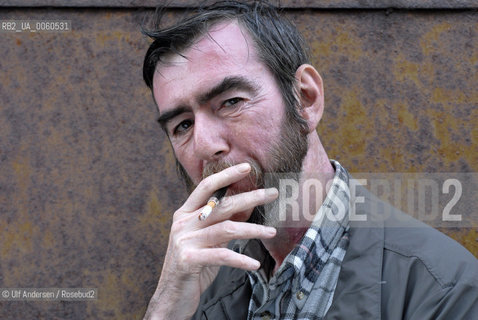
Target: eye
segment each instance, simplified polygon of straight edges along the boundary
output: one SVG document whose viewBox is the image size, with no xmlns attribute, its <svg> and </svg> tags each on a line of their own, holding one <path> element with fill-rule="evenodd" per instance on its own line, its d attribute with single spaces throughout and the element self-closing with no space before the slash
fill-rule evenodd
<svg viewBox="0 0 478 320">
<path fill-rule="evenodd" d="M 227 100 L 223 103 L 223 107 L 230 108 L 228 107 L 233 107 L 242 101 L 243 101 L 243 99 L 238 97 L 235 97 Z"/>
<path fill-rule="evenodd" d="M 185 120 L 180 123 L 174 128 L 173 133 L 175 135 L 180 135 L 184 133 L 193 125 L 193 121 L 191 120 Z"/>
</svg>

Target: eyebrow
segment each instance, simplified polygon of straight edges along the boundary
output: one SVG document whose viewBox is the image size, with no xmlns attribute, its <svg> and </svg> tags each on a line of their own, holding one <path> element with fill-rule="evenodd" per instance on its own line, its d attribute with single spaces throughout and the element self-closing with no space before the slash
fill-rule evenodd
<svg viewBox="0 0 478 320">
<path fill-rule="evenodd" d="M 252 82 L 244 77 L 240 76 L 230 76 L 232 77 L 227 77 L 222 80 L 222 82 L 215 86 L 207 92 L 205 94 L 201 94 L 197 99 L 200 104 L 204 104 L 212 99 L 217 96 L 232 89 L 247 91 L 251 93 L 256 94 L 260 87 L 255 83 Z"/>
<path fill-rule="evenodd" d="M 175 108 L 161 113 L 161 114 L 157 120 L 163 130 L 166 132 L 166 125 L 170 120 L 179 115 L 186 112 L 190 111 L 190 108 L 189 108 L 185 106 L 179 106 Z"/>
<path fill-rule="evenodd" d="M 197 100 L 199 104 L 204 104 L 211 100 L 215 97 L 223 93 L 233 89 L 243 90 L 251 93 L 255 95 L 259 90 L 259 85 L 241 76 L 229 76 L 231 77 L 226 77 L 218 84 L 205 93 L 199 95 L 196 100 Z M 161 113 L 157 121 L 166 132 L 166 124 L 170 121 L 175 117 L 183 113 L 191 111 L 190 107 L 183 105 L 179 105 L 174 108 L 165 112 Z"/>
</svg>

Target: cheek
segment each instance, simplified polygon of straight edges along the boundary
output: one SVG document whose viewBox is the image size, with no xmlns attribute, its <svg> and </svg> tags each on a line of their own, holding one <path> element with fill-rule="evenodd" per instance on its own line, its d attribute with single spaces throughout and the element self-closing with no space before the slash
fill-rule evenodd
<svg viewBox="0 0 478 320">
<path fill-rule="evenodd" d="M 197 184 L 201 181 L 202 174 L 201 162 L 194 157 L 194 153 L 192 151 L 188 151 L 187 148 L 178 148 L 174 150 L 176 158 L 186 171 L 194 183 Z"/>
<path fill-rule="evenodd" d="M 279 143 L 280 136 L 281 122 L 282 118 L 277 114 L 264 113 L 260 115 L 255 113 L 250 118 L 244 120 L 237 130 L 235 130 L 236 134 L 234 135 L 237 145 L 241 146 L 246 152 L 251 154 L 260 161 L 267 161 L 267 155 L 272 146 Z"/>
</svg>

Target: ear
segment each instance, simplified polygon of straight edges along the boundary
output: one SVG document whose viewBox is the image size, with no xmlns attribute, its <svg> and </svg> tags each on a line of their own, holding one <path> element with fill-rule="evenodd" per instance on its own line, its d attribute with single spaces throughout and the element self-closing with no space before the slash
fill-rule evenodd
<svg viewBox="0 0 478 320">
<path fill-rule="evenodd" d="M 308 123 L 309 133 L 315 130 L 322 116 L 324 107 L 324 95 L 322 78 L 314 67 L 308 64 L 303 64 L 296 71 L 295 75 L 297 82 L 297 91 L 300 104 L 299 112 L 303 118 Z"/>
</svg>

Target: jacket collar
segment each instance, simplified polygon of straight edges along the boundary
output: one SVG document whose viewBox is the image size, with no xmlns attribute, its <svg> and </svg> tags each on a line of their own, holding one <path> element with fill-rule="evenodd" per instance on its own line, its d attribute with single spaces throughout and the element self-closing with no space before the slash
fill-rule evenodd
<svg viewBox="0 0 478 320">
<path fill-rule="evenodd" d="M 357 193 L 364 197 L 360 203 L 358 198 L 350 200 L 356 204 L 350 208 L 358 215 L 367 218 L 367 221 L 350 221 L 350 241 L 342 265 L 332 304 L 324 319 L 353 319 L 357 318 L 380 319 L 382 267 L 384 239 L 383 219 L 377 216 L 378 204 L 382 202 L 362 187 L 357 187 Z"/>
</svg>

